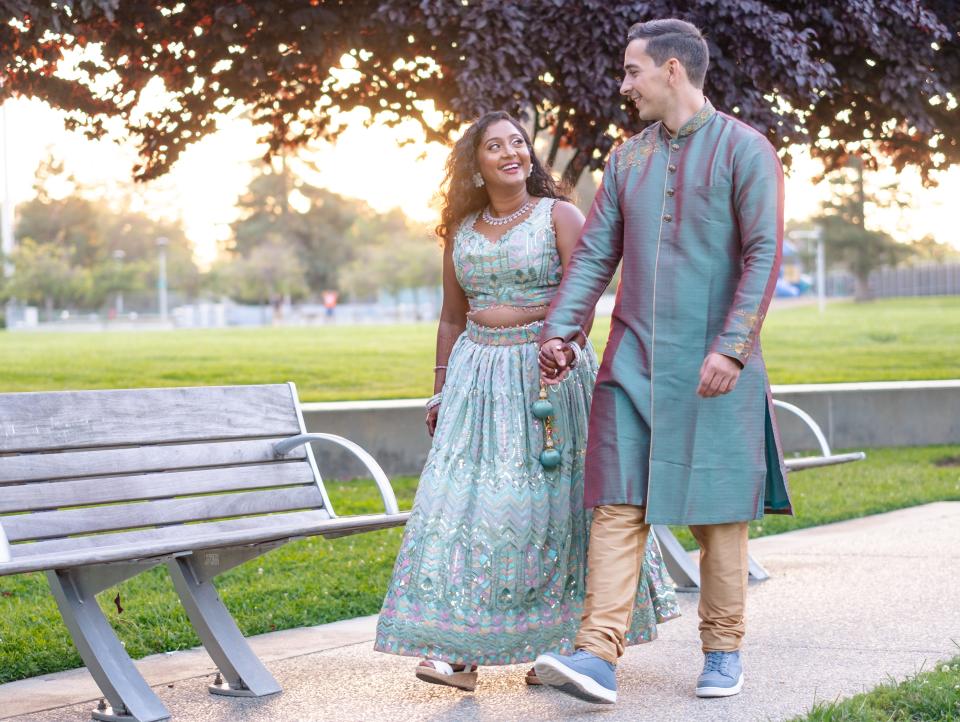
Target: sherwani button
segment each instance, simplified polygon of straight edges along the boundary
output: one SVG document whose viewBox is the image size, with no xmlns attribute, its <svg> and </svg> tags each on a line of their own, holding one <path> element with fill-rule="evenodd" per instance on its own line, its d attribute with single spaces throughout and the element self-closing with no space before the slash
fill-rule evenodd
<svg viewBox="0 0 960 722">
<path fill-rule="evenodd" d="M 675 194 L 675 189 L 671 188 L 668 188 L 666 192 L 667 196 L 672 198 Z"/>
<path fill-rule="evenodd" d="M 670 164 L 669 166 L 668 164 L 668 171 L 671 172 L 676 172 L 677 168 L 678 167 L 674 164 Z"/>
<path fill-rule="evenodd" d="M 680 145 L 675 143 L 671 145 L 671 150 L 674 151 L 679 151 L 680 149 Z"/>
<path fill-rule="evenodd" d="M 666 214 L 663 216 L 663 220 L 666 222 L 671 222 L 672 220 L 672 215 L 668 214 Z"/>
</svg>

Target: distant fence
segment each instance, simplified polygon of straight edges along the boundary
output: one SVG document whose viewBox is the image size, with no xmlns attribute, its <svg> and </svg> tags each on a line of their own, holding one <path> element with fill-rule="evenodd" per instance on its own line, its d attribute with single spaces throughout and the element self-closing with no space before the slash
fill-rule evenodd
<svg viewBox="0 0 960 722">
<path fill-rule="evenodd" d="M 960 263 L 955 264 L 922 264 L 892 268 L 885 268 L 872 272 L 869 279 L 870 293 L 876 298 L 909 296 L 960 295 Z"/>
</svg>

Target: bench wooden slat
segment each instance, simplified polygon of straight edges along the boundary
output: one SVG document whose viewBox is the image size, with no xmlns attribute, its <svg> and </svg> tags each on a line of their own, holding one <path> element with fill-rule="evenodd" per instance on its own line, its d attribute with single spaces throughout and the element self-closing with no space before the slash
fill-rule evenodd
<svg viewBox="0 0 960 722">
<path fill-rule="evenodd" d="M 49 449 L 70 449 L 155 443 L 291 435 L 300 432 L 292 390 L 287 384 L 232 387 L 207 387 L 5 394 L 0 412 L 0 453 L 22 452 Z"/>
<path fill-rule="evenodd" d="M 17 560 L 73 552 L 79 555 L 96 554 L 98 550 L 112 547 L 139 550 L 141 554 L 149 555 L 157 543 L 169 541 L 172 535 L 169 527 L 99 534 L 88 536 L 51 539 L 11 545 L 12 559 Z M 176 538 L 184 542 L 188 549 L 194 539 L 216 537 L 225 533 L 249 530 L 284 529 L 293 524 L 319 524 L 331 517 L 324 508 L 306 511 L 284 512 L 262 516 L 184 524 L 177 527 Z"/>
<path fill-rule="evenodd" d="M 235 520 L 177 527 L 184 533 L 183 540 L 160 537 L 136 546 L 128 547 L 122 544 L 75 550 L 66 545 L 56 552 L 19 556 L 16 551 L 22 547 L 33 547 L 46 542 L 24 545 L 14 545 L 15 554 L 12 561 L 0 564 L 0 575 L 20 573 L 48 569 L 61 569 L 135 559 L 142 559 L 177 553 L 186 547 L 192 552 L 258 543 L 294 537 L 329 533 L 339 535 L 389 528 L 405 524 L 409 518 L 410 511 L 394 515 L 375 514 L 328 519 L 315 516 L 326 512 L 319 510 L 315 512 L 301 512 L 261 517 L 263 525 L 232 529 L 221 528 L 208 534 L 192 536 L 192 529 L 236 522 L 253 522 L 253 519 Z M 71 543 L 80 539 L 58 540 Z M 141 532 L 127 532 L 124 537 Z"/>
<path fill-rule="evenodd" d="M 204 496 L 32 513 L 0 517 L 0 521 L 10 542 L 128 529 L 158 525 L 179 524 L 186 522 L 320 507 L 324 504 L 317 485 L 306 486 L 284 489 Z M 179 528 L 170 528 L 171 537 L 179 533 Z"/>
<path fill-rule="evenodd" d="M 311 483 L 314 479 L 311 468 L 304 461 L 253 466 L 231 467 L 123 476 L 103 477 L 51 482 L 37 482 L 3 487 L 0 497 L 0 514 L 39 510 L 51 510 L 65 507 L 139 500 L 157 499 L 192 494 L 200 494 Z"/>
<path fill-rule="evenodd" d="M 285 437 L 277 437 L 272 439 L 261 439 L 185 444 L 146 446 L 61 452 L 45 452 L 0 456 L 0 485 L 15 482 L 49 480 L 162 471 L 200 467 L 227 466 L 274 461 L 273 445 Z M 304 459 L 306 455 L 305 447 L 301 447 L 290 452 L 284 459 Z"/>
</svg>

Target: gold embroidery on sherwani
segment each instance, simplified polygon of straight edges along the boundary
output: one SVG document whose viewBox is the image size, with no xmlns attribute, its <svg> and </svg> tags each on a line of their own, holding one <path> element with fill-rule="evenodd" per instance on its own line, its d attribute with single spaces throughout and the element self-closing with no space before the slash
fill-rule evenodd
<svg viewBox="0 0 960 722">
<path fill-rule="evenodd" d="M 652 126 L 626 140 L 617 153 L 617 172 L 622 174 L 627 168 L 643 166 L 653 153 L 659 152 L 660 143 L 653 126 Z"/>
<path fill-rule="evenodd" d="M 730 323 L 730 331 L 734 334 L 734 338 L 722 341 L 721 346 L 726 353 L 731 352 L 739 357 L 751 351 L 755 341 L 755 331 L 758 321 L 763 321 L 759 313 L 749 313 L 743 309 L 737 309 L 732 312 Z"/>
<path fill-rule="evenodd" d="M 709 100 L 706 100 L 701 109 L 682 126 L 677 133 L 677 137 L 683 137 L 691 134 L 700 129 L 716 112 Z"/>
</svg>

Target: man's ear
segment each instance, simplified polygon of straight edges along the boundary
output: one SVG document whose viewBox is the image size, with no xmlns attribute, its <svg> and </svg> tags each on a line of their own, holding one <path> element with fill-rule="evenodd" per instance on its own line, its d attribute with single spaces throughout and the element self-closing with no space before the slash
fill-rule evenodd
<svg viewBox="0 0 960 722">
<path fill-rule="evenodd" d="M 668 83 L 672 86 L 678 86 L 685 76 L 685 70 L 680 62 L 677 58 L 669 58 L 667 61 Z"/>
</svg>

